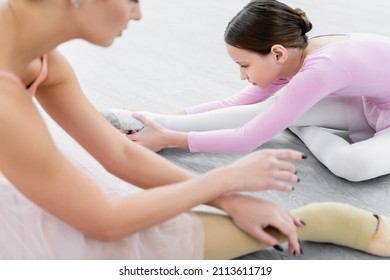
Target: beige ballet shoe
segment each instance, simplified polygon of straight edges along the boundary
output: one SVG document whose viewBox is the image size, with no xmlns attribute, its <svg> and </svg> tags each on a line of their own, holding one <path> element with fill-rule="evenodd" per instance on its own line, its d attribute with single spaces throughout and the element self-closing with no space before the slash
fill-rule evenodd
<svg viewBox="0 0 390 280">
<path fill-rule="evenodd" d="M 377 230 L 374 234 L 370 243 L 368 251 L 372 254 L 385 257 L 389 257 L 390 255 L 390 218 L 374 214 L 378 221 L 378 225 Z"/>
</svg>

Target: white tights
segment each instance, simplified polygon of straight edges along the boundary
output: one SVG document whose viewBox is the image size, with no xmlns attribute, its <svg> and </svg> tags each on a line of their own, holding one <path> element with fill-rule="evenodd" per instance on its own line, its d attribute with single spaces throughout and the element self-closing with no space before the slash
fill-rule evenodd
<svg viewBox="0 0 390 280">
<path fill-rule="evenodd" d="M 276 101 L 278 97 L 272 97 L 260 103 L 248 105 L 235 106 L 202 113 L 187 115 L 169 115 L 140 111 L 138 112 L 141 114 L 170 130 L 185 132 L 196 131 L 208 131 L 212 130 L 237 128 L 244 125 L 260 113 L 266 110 L 270 105 Z M 294 126 L 317 126 L 343 130 L 347 130 L 347 116 L 344 102 L 344 98 L 331 96 L 323 100 L 308 111 L 298 120 L 291 125 Z"/>
<path fill-rule="evenodd" d="M 290 126 L 290 130 L 297 135 L 320 162 L 336 175 L 351 181 L 362 181 L 390 173 L 390 128 L 377 133 L 373 137 L 363 141 L 351 144 L 341 137 L 326 129 L 348 130 L 347 109 L 343 97 L 329 96 L 314 106 L 299 119 Z M 190 115 L 166 115 L 147 112 L 139 112 L 166 128 L 177 131 L 187 132 L 192 131 L 204 131 L 240 127 L 257 115 L 268 108 L 278 97 L 273 97 L 263 102 L 255 104 L 230 107 L 208 112 Z M 365 123 L 362 107 L 356 106 L 354 114 L 355 121 Z"/>
</svg>

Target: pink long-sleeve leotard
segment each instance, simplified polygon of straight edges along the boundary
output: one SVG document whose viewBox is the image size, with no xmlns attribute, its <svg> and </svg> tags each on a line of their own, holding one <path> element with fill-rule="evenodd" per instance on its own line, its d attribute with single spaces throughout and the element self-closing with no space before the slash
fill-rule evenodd
<svg viewBox="0 0 390 280">
<path fill-rule="evenodd" d="M 262 89 L 256 86 L 249 86 L 239 93 L 223 100 L 200 105 L 185 109 L 188 114 L 198 113 L 231 106 L 257 103 L 266 99 L 284 86 L 283 92 L 276 102 L 245 125 L 237 129 L 229 129 L 200 132 L 189 132 L 189 148 L 191 152 L 249 152 L 261 145 L 285 129 L 315 104 L 328 95 L 337 95 L 349 98 L 361 97 L 363 102 L 365 117 L 372 128 L 376 131 L 382 130 L 390 125 L 390 38 L 369 34 L 347 34 L 350 36 L 345 40 L 327 45 L 307 55 L 299 72 L 292 78 L 279 79 L 266 89 Z"/>
</svg>

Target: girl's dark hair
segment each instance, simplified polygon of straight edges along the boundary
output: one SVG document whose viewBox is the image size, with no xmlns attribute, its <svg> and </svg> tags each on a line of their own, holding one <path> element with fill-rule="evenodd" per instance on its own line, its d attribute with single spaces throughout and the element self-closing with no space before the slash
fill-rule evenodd
<svg viewBox="0 0 390 280">
<path fill-rule="evenodd" d="M 229 22 L 224 35 L 226 43 L 232 46 L 265 55 L 269 53 L 273 45 L 279 44 L 287 48 L 305 48 L 308 43 L 308 39 L 306 35 L 312 28 L 312 24 L 301 9 L 294 9 L 283 3 L 273 0 L 252 0 Z"/>
</svg>

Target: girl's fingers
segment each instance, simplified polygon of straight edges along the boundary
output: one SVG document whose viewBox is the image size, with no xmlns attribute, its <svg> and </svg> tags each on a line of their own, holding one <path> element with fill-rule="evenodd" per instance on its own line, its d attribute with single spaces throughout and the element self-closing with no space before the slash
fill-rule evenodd
<svg viewBox="0 0 390 280">
<path fill-rule="evenodd" d="M 141 122 L 146 125 L 148 123 L 148 119 L 143 115 L 138 113 L 132 113 L 131 116 L 136 119 L 140 121 Z"/>
</svg>

